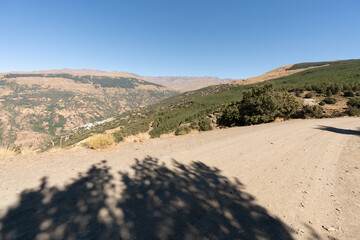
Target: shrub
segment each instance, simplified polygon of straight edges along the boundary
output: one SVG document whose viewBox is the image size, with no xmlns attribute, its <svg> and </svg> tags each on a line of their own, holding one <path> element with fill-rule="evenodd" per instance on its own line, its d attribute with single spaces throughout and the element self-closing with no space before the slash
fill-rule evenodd
<svg viewBox="0 0 360 240">
<path fill-rule="evenodd" d="M 175 135 L 184 135 L 189 133 L 190 132 L 190 128 L 186 126 L 181 126 L 177 128 L 175 132 Z"/>
<path fill-rule="evenodd" d="M 115 139 L 113 135 L 111 134 L 97 134 L 90 137 L 86 140 L 85 145 L 86 146 L 92 149 L 96 149 L 105 148 L 114 144 L 115 143 Z"/>
<path fill-rule="evenodd" d="M 350 107 L 348 111 L 345 112 L 350 116 L 360 116 L 360 108 L 356 107 Z"/>
<path fill-rule="evenodd" d="M 338 111 L 340 110 L 336 110 L 332 112 L 330 116 L 330 117 L 334 118 L 339 117 L 343 117 L 349 115 L 346 113 Z"/>
<path fill-rule="evenodd" d="M 328 97 L 334 96 L 333 95 L 333 93 L 331 89 L 329 88 L 328 87 L 326 94 Z"/>
<path fill-rule="evenodd" d="M 200 131 L 208 131 L 213 129 L 211 123 L 210 119 L 206 118 L 204 119 L 199 119 L 201 120 L 191 122 L 190 127 L 190 128 L 199 130 Z"/>
<path fill-rule="evenodd" d="M 322 106 L 324 106 L 326 103 L 324 101 L 320 101 L 319 105 Z"/>
<path fill-rule="evenodd" d="M 286 92 L 275 91 L 273 83 L 268 83 L 261 86 L 253 86 L 250 90 L 244 91 L 242 101 L 225 106 L 222 110 L 222 113 L 219 119 L 219 124 L 227 126 L 243 125 L 247 125 L 265 123 L 273 121 L 278 117 L 280 118 L 289 119 L 299 111 L 302 105 L 297 101 L 295 97 Z"/>
<path fill-rule="evenodd" d="M 115 132 L 112 134 L 114 138 L 114 141 L 117 143 L 121 142 L 123 140 L 123 136 L 121 132 L 120 131 L 116 131 L 118 132 Z"/>
<path fill-rule="evenodd" d="M 305 94 L 305 98 L 311 98 L 315 95 L 313 93 L 309 92 L 310 93 Z"/>
<path fill-rule="evenodd" d="M 199 130 L 202 131 L 209 131 L 213 129 L 211 124 L 211 120 L 207 118 L 199 120 L 198 126 L 199 124 Z"/>
<path fill-rule="evenodd" d="M 328 97 L 323 100 L 326 104 L 334 104 L 338 101 L 337 100 L 336 98 Z"/>
<path fill-rule="evenodd" d="M 239 103 L 234 102 L 224 106 L 221 110 L 221 114 L 218 120 L 218 123 L 219 125 L 228 126 L 232 127 L 237 125 L 241 125 L 242 121 L 241 114 L 239 108 Z"/>
<path fill-rule="evenodd" d="M 323 113 L 323 109 L 321 106 L 315 105 L 312 106 L 308 105 L 304 105 L 302 109 L 301 110 L 297 112 L 296 116 L 293 117 L 302 118 L 320 118 L 324 116 Z"/>
<path fill-rule="evenodd" d="M 347 105 L 352 106 L 350 107 L 355 107 L 360 108 L 360 98 L 351 98 L 347 103 Z"/>
<path fill-rule="evenodd" d="M 351 91 L 347 91 L 345 92 L 344 93 L 344 97 L 354 97 L 355 95 L 355 93 Z"/>
</svg>

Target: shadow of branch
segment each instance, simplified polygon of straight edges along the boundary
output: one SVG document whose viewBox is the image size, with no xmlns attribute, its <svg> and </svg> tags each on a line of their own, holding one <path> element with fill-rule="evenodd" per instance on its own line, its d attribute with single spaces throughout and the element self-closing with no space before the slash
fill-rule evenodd
<svg viewBox="0 0 360 240">
<path fill-rule="evenodd" d="M 345 129 L 338 128 L 334 127 L 320 125 L 320 126 L 316 128 L 316 129 L 332 132 L 342 134 L 351 135 L 360 136 L 360 132 L 359 130 Z"/>
<path fill-rule="evenodd" d="M 132 168 L 134 173 L 120 172 L 121 182 L 115 179 L 105 161 L 92 166 L 86 173 L 78 175 L 76 179 L 64 189 L 49 187 L 46 178 L 42 179 L 39 188 L 35 190 L 26 190 L 21 194 L 19 204 L 10 208 L 7 213 L 0 221 L 0 239 L 275 239 L 291 239 L 292 230 L 278 219 L 269 215 L 266 209 L 254 203 L 254 197 L 244 191 L 244 187 L 238 179 L 234 183 L 222 175 L 219 169 L 210 167 L 201 162 L 194 162 L 188 165 L 183 164 L 174 160 L 171 168 L 161 164 L 157 158 L 148 157 L 142 160 L 136 159 Z M 116 185 L 122 185 L 122 191 L 114 196 Z"/>
</svg>

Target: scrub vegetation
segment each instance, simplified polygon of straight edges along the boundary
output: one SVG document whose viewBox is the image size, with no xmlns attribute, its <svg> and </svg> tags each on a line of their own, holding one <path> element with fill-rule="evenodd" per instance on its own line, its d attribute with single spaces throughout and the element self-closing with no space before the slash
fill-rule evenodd
<svg viewBox="0 0 360 240">
<path fill-rule="evenodd" d="M 160 100 L 179 93 L 166 88 L 137 78 L 115 77 L 92 75 L 75 75 L 66 73 L 56 74 L 11 73 L 0 76 L 0 141 L 10 145 L 16 144 L 43 145 L 45 140 L 64 135 L 77 126 L 109 118 L 129 110 L 152 104 Z"/>
<path fill-rule="evenodd" d="M 320 68 L 309 69 L 287 76 L 260 83 L 247 85 L 224 84 L 211 86 L 194 91 L 187 92 L 161 101 L 152 105 L 132 111 L 126 112 L 117 116 L 114 121 L 97 126 L 91 129 L 72 132 L 67 135 L 68 141 L 62 146 L 69 146 L 94 134 L 103 133 L 113 129 L 117 129 L 113 134 L 116 141 L 120 141 L 127 136 L 149 131 L 150 137 L 155 138 L 171 132 L 184 133 L 185 125 L 189 130 L 194 129 L 203 131 L 212 129 L 211 121 L 217 121 L 217 126 L 237 126 L 270 122 L 277 118 L 309 118 L 332 117 L 344 115 L 356 115 L 356 99 L 348 103 L 352 110 L 347 111 L 343 110 L 329 115 L 324 112 L 321 106 L 317 104 L 313 106 L 304 105 L 302 98 L 305 94 L 308 98 L 316 97 L 320 101 L 330 97 L 347 101 L 351 99 L 346 93 L 351 92 L 351 96 L 360 96 L 360 60 L 347 60 L 343 61 L 318 63 L 295 64 L 293 68 L 304 68 L 310 66 L 318 66 L 327 65 Z M 54 139 L 55 145 L 59 145 L 60 138 Z M 48 145 L 45 149 L 52 147 Z"/>
</svg>

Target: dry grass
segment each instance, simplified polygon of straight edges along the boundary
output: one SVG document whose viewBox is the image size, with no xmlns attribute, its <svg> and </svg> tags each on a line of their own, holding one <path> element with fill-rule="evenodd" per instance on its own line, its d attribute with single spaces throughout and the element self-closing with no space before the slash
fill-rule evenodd
<svg viewBox="0 0 360 240">
<path fill-rule="evenodd" d="M 13 149 L 7 146 L 1 145 L 0 146 L 0 159 L 3 159 L 16 156 L 17 155 L 19 154 Z"/>
<path fill-rule="evenodd" d="M 26 147 L 22 147 L 21 150 L 21 155 L 31 155 L 37 153 L 38 151 L 32 148 L 25 146 Z"/>
<path fill-rule="evenodd" d="M 97 134 L 95 135 L 90 137 L 85 141 L 84 145 L 92 149 L 102 149 L 113 145 L 115 142 L 114 136 L 111 134 Z"/>
<path fill-rule="evenodd" d="M 136 135 L 134 135 L 128 136 L 123 139 L 123 142 L 143 142 L 143 141 L 151 138 L 149 133 L 145 132 L 147 133 L 140 133 Z"/>
<path fill-rule="evenodd" d="M 15 147 L 13 146 L 11 147 L 3 145 L 0 145 L 0 159 L 10 158 L 11 157 L 18 156 L 31 155 L 37 153 L 38 151 L 26 146 L 21 147 Z"/>
<path fill-rule="evenodd" d="M 286 120 L 283 118 L 282 118 L 279 117 L 275 118 L 274 122 L 283 122 Z"/>
</svg>

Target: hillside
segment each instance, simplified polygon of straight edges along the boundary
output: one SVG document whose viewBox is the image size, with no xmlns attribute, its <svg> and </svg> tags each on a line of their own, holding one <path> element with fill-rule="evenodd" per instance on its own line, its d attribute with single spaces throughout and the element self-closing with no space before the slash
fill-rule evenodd
<svg viewBox="0 0 360 240">
<path fill-rule="evenodd" d="M 74 128 L 87 123 L 105 119 L 124 112 L 151 104 L 179 93 L 176 91 L 138 78 L 121 76 L 117 74 L 111 74 L 90 70 L 65 70 L 50 71 L 7 73 L 0 74 L 0 144 L 18 144 L 38 146 L 56 136 L 64 134 Z"/>
<path fill-rule="evenodd" d="M 360 149 L 360 118 L 328 119 L 294 120 L 285 122 L 233 128 L 163 139 L 153 139 L 143 142 L 122 143 L 110 151 L 96 151 L 88 149 L 72 149 L 14 158 L 0 162 L 0 239 L 67 239 L 71 237 L 85 239 L 141 239 L 266 239 L 270 240 L 301 239 L 358 239 L 360 216 Z"/>
<path fill-rule="evenodd" d="M 124 137 L 141 133 L 148 132 L 148 137 L 158 137 L 162 135 L 179 131 L 184 127 L 199 131 L 207 130 L 216 127 L 216 119 L 220 112 L 222 107 L 232 102 L 241 100 L 243 91 L 253 86 L 254 84 L 242 85 L 230 83 L 232 84 L 226 84 L 214 85 L 201 89 L 184 93 L 167 99 L 153 105 L 117 116 L 115 120 L 93 128 L 89 130 L 81 130 L 72 132 L 66 135 L 67 142 L 62 142 L 60 138 L 54 140 L 55 146 L 60 146 L 65 147 L 73 145 L 96 133 L 112 133 L 116 137 L 117 141 L 121 141 Z M 287 91 L 305 104 L 311 100 L 310 104 L 317 105 L 321 104 L 324 111 L 323 117 L 333 117 L 346 115 L 346 111 L 350 108 L 346 103 L 352 98 L 357 99 L 356 95 L 360 95 L 360 60 L 343 60 L 345 61 L 327 62 L 322 64 L 322 67 L 312 68 L 320 63 L 292 64 L 290 68 L 302 69 L 301 71 L 280 78 L 270 79 L 274 83 L 277 90 Z M 330 95 L 335 99 L 336 104 L 326 104 L 321 102 Z M 306 98 L 307 92 L 314 96 L 311 98 Z M 356 116 L 357 108 L 353 108 Z M 255 84 L 262 85 L 264 83 L 260 82 Z M 54 145 L 47 145 L 48 149 Z"/>
<path fill-rule="evenodd" d="M 288 76 L 302 71 L 314 68 L 319 67 L 327 66 L 328 65 L 327 61 L 325 64 L 320 64 L 322 63 L 316 64 L 310 64 L 312 63 L 306 64 L 293 64 L 287 65 L 277 68 L 259 76 L 249 78 L 240 80 L 236 80 L 231 83 L 236 84 L 244 85 L 257 83 L 277 78 L 282 77 Z"/>
</svg>

